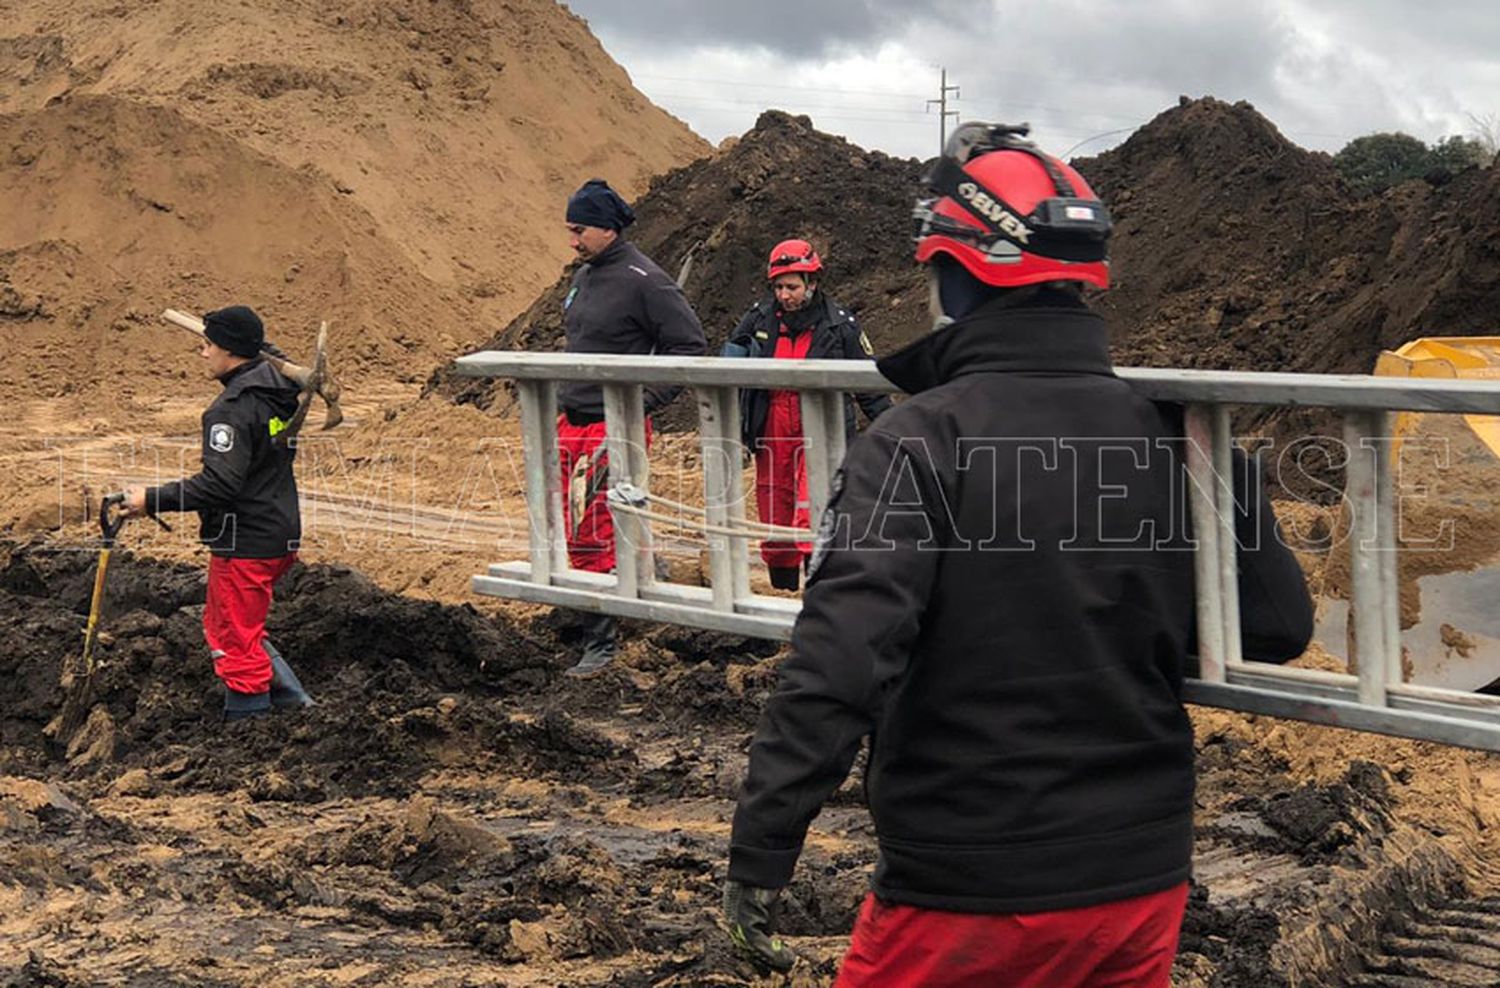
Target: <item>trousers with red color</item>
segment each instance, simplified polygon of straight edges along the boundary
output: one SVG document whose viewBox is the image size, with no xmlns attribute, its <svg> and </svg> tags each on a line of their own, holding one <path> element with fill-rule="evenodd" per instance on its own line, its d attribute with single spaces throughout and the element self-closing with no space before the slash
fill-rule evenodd
<svg viewBox="0 0 1500 988">
<path fill-rule="evenodd" d="M 213 555 L 209 559 L 207 597 L 203 618 L 204 636 L 213 660 L 215 673 L 228 689 L 245 694 L 259 694 L 269 691 L 272 678 L 271 658 L 262 646 L 265 637 L 265 623 L 272 600 L 273 585 L 296 561 L 296 553 L 272 558 L 238 558 Z"/>
<path fill-rule="evenodd" d="M 564 413 L 558 417 L 557 428 L 565 532 L 570 565 L 576 569 L 601 573 L 611 572 L 615 567 L 616 561 L 613 519 L 607 503 L 608 482 L 608 458 L 606 450 L 606 425 L 603 421 L 574 426 Z M 652 422 L 648 416 L 645 421 L 645 436 L 648 449 L 652 439 Z"/>
<path fill-rule="evenodd" d="M 885 903 L 870 894 L 863 904 L 834 988 L 1168 988 L 1189 888 L 1185 883 L 1157 893 L 1081 908 L 1025 914 L 977 914 L 949 912 Z"/>
<path fill-rule="evenodd" d="M 763 523 L 807 529 L 810 524 L 810 510 L 799 393 L 795 391 L 772 391 L 766 421 L 755 451 L 757 511 Z M 762 541 L 761 557 L 769 568 L 791 568 L 800 566 L 811 553 L 811 542 Z M 805 359 L 812 340 L 811 330 L 792 337 L 784 328 L 778 336 L 773 355 L 775 359 Z"/>
</svg>

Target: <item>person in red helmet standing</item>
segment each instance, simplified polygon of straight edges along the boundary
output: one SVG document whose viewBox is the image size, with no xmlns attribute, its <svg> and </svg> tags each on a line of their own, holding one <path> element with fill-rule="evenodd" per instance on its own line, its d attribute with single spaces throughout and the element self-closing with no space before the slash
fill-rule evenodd
<svg viewBox="0 0 1500 988">
<path fill-rule="evenodd" d="M 1109 213 L 1078 172 L 1024 140 L 1025 129 L 970 123 L 959 126 L 928 178 L 936 196 L 916 206 L 916 256 L 929 275 L 936 330 L 878 363 L 882 374 L 911 394 L 850 446 L 824 516 L 788 658 L 756 731 L 732 830 L 724 905 L 729 934 L 739 948 L 764 966 L 787 970 L 794 956 L 772 933 L 771 907 L 791 878 L 809 823 L 848 772 L 863 739 L 869 739 L 865 789 L 880 855 L 835 988 L 994 985 L 1008 988 L 1167 987 L 1187 895 L 1193 839 L 1194 745 L 1180 691 L 1195 644 L 1194 572 L 1181 408 L 1144 399 L 1111 370 L 1104 321 L 1082 301 L 1082 286 L 1108 287 Z M 1301 654 L 1312 633 L 1311 597 L 1246 456 L 1234 457 L 1242 646 L 1246 659 L 1281 662 Z"/>
<path fill-rule="evenodd" d="M 783 359 L 873 359 L 873 349 L 854 316 L 819 289 L 823 261 L 807 240 L 787 239 L 772 248 L 767 267 L 768 295 L 748 310 L 723 348 L 722 355 Z M 757 506 L 761 522 L 806 529 L 810 524 L 808 483 L 803 448 L 800 395 L 796 390 L 745 389 L 741 394 L 742 439 L 755 456 Z M 797 591 L 802 567 L 811 552 L 811 544 L 766 540 L 760 548 L 773 588 Z M 845 430 L 851 440 L 856 432 L 855 401 L 871 422 L 892 404 L 885 394 L 867 394 L 845 398 Z"/>
</svg>

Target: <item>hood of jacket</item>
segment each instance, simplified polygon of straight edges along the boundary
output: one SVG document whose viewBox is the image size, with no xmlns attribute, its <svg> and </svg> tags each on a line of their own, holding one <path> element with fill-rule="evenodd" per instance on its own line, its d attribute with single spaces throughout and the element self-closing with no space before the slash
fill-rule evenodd
<svg viewBox="0 0 1500 988">
<path fill-rule="evenodd" d="M 961 320 L 926 335 L 876 362 L 881 374 L 909 394 L 920 393 L 964 374 L 991 372 L 1043 372 L 1088 373 L 1113 376 L 1105 320 L 1081 303 L 1048 300 L 1046 296 L 1034 296 L 1025 306 L 1014 306 L 1005 299 L 992 300 Z"/>
</svg>

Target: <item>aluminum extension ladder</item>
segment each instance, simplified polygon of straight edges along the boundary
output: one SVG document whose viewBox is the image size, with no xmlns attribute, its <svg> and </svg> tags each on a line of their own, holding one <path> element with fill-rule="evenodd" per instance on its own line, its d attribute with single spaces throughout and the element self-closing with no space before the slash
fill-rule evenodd
<svg viewBox="0 0 1500 988">
<path fill-rule="evenodd" d="M 1402 678 L 1391 452 L 1391 413 L 1402 411 L 1500 415 L 1500 382 L 1124 368 L 1116 372 L 1145 396 L 1186 406 L 1190 503 L 1195 522 L 1200 674 L 1185 686 L 1186 702 L 1500 752 L 1500 697 L 1408 684 Z M 529 537 L 528 561 L 494 563 L 471 584 L 481 594 L 779 640 L 788 640 L 801 602 L 751 592 L 746 539 L 717 534 L 708 535 L 709 587 L 655 580 L 648 520 L 630 511 L 615 514 L 619 551 L 614 575 L 571 570 L 565 550 L 556 425 L 558 380 L 587 381 L 603 386 L 611 488 L 648 492 L 642 384 L 688 385 L 696 392 L 703 468 L 703 520 L 710 533 L 745 523 L 738 390 L 766 386 L 800 391 L 813 519 L 821 516 L 833 474 L 844 455 L 843 394 L 897 391 L 868 363 L 851 361 L 697 358 L 485 351 L 457 359 L 459 376 L 513 378 L 520 401 Z M 1349 457 L 1345 495 L 1352 507 L 1352 616 L 1359 654 L 1357 675 L 1246 662 L 1241 658 L 1230 462 L 1230 405 L 1324 407 L 1343 414 L 1345 445 L 1366 454 Z"/>
</svg>

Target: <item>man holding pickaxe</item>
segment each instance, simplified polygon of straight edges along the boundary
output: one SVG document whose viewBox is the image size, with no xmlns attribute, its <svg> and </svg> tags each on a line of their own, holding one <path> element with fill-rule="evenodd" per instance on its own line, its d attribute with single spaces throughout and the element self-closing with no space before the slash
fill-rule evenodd
<svg viewBox="0 0 1500 988">
<path fill-rule="evenodd" d="M 192 476 L 156 487 L 128 487 L 122 511 L 129 515 L 196 510 L 200 518 L 200 538 L 211 551 L 203 626 L 216 673 L 225 685 L 224 715 L 227 722 L 262 715 L 276 707 L 300 707 L 312 704 L 292 670 L 266 638 L 264 627 L 275 581 L 293 565 L 301 533 L 298 495 L 293 471 L 294 445 L 286 441 L 290 426 L 300 424 L 299 401 L 305 388 L 273 367 L 261 352 L 265 344 L 263 323 L 250 307 L 236 305 L 208 313 L 203 320 L 203 341 L 199 352 L 208 372 L 224 388 L 202 415 L 202 469 Z"/>
</svg>

